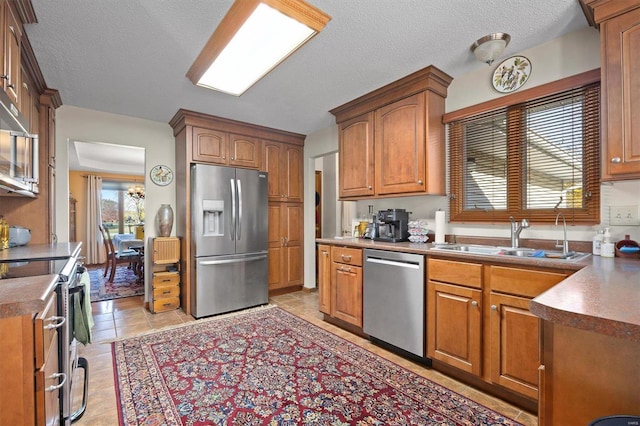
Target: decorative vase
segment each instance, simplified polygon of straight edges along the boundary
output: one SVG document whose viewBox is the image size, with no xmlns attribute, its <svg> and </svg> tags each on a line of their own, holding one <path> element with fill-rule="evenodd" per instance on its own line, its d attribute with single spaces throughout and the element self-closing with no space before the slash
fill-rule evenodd
<svg viewBox="0 0 640 426">
<path fill-rule="evenodd" d="M 161 237 L 169 237 L 171 233 L 173 224 L 173 212 L 172 207 L 168 204 L 161 204 L 161 205 L 157 213 L 157 217 L 159 228 L 159 233 Z"/>
</svg>

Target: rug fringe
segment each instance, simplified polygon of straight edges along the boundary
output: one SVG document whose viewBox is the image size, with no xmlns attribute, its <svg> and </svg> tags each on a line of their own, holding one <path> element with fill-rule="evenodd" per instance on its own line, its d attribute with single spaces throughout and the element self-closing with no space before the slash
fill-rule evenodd
<svg viewBox="0 0 640 426">
<path fill-rule="evenodd" d="M 194 319 L 188 322 L 168 326 L 139 333 L 112 339 L 103 340 L 96 343 L 102 343 L 109 344 L 125 340 L 132 338 L 136 338 L 146 336 L 152 334 L 184 327 L 197 324 L 202 324 L 220 319 L 242 315 L 278 307 L 278 305 L 269 303 L 269 304 L 259 306 L 246 309 L 199 319 Z"/>
</svg>

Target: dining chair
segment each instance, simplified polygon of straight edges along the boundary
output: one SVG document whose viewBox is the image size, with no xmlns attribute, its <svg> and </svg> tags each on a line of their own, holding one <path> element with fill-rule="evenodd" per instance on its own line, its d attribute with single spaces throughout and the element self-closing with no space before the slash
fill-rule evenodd
<svg viewBox="0 0 640 426">
<path fill-rule="evenodd" d="M 101 224 L 99 228 L 102 235 L 106 253 L 107 261 L 106 259 L 105 270 L 103 276 L 106 277 L 109 266 L 111 268 L 108 281 L 113 282 L 115 275 L 117 265 L 126 263 L 130 269 L 132 269 L 135 273 L 139 259 L 139 254 L 136 250 L 130 249 L 117 251 L 115 248 L 113 242 L 108 231 L 107 232 Z"/>
</svg>

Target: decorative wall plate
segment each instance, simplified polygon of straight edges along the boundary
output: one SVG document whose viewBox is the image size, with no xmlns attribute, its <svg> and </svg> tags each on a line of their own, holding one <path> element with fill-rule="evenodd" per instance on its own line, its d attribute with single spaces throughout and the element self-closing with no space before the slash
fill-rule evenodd
<svg viewBox="0 0 640 426">
<path fill-rule="evenodd" d="M 168 185 L 172 182 L 173 178 L 173 172 L 168 166 L 164 165 L 156 165 L 151 169 L 150 173 L 150 177 L 153 183 L 160 186 L 164 186 Z"/>
<path fill-rule="evenodd" d="M 493 73 L 492 80 L 492 85 L 498 92 L 505 93 L 514 92 L 524 85 L 530 76 L 532 67 L 530 61 L 526 57 L 520 56 L 513 56 L 501 62 Z"/>
</svg>

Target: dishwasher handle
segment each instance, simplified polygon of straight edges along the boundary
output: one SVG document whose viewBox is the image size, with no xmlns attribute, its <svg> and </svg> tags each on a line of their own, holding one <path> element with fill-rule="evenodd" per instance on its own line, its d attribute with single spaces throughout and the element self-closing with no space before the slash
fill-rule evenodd
<svg viewBox="0 0 640 426">
<path fill-rule="evenodd" d="M 371 257 L 367 257 L 366 262 L 400 267 L 414 269 L 419 269 L 421 265 L 411 262 L 406 262 L 390 260 L 378 258 Z"/>
</svg>

